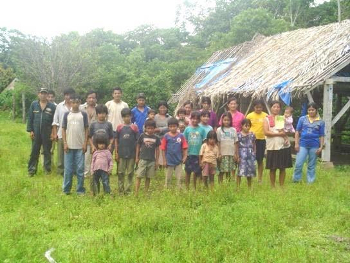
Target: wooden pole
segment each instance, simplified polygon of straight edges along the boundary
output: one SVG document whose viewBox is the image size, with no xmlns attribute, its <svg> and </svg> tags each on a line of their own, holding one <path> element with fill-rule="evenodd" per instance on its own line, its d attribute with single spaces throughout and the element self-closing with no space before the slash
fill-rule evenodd
<svg viewBox="0 0 350 263">
<path fill-rule="evenodd" d="M 13 101 L 12 99 L 12 119 L 15 120 L 15 106 L 16 104 L 15 93 L 13 89 L 12 97 Z"/>
<path fill-rule="evenodd" d="M 341 5 L 340 0 L 337 0 L 338 6 L 338 21 L 340 24 L 341 20 Z"/>
<path fill-rule="evenodd" d="M 333 81 L 334 80 L 330 79 L 325 82 L 323 96 L 323 119 L 325 123 L 325 146 L 322 152 L 322 160 L 325 162 L 330 162 L 331 160 L 331 142 L 332 123 L 333 91 Z"/>
<path fill-rule="evenodd" d="M 26 93 L 22 92 L 22 122 L 25 123 L 26 121 L 26 111 L 25 98 L 25 94 Z"/>
</svg>

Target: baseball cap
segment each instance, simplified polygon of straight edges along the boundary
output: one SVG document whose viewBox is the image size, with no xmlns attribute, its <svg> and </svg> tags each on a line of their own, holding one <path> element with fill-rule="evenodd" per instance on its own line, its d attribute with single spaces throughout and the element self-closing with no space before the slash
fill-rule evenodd
<svg viewBox="0 0 350 263">
<path fill-rule="evenodd" d="M 40 93 L 48 93 L 48 89 L 46 88 L 41 88 L 39 92 Z"/>
</svg>

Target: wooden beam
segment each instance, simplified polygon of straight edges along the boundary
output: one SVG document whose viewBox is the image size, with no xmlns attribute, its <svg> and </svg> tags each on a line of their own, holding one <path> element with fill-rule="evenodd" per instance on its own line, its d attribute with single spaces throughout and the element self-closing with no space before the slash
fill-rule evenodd
<svg viewBox="0 0 350 263">
<path fill-rule="evenodd" d="M 349 83 L 350 81 L 350 77 L 333 76 L 331 79 L 335 81 L 333 82 L 342 82 Z"/>
<path fill-rule="evenodd" d="M 263 99 L 263 100 L 267 109 L 268 112 L 271 116 L 271 111 L 269 106 L 264 96 Z"/>
<path fill-rule="evenodd" d="M 350 107 L 350 97 L 348 97 L 349 100 L 344 106 L 333 119 L 332 122 L 332 127 L 334 126 L 345 113 Z"/>
<path fill-rule="evenodd" d="M 326 81 L 325 86 L 324 84 L 323 101 L 323 119 L 325 123 L 325 146 L 322 152 L 322 160 L 326 162 L 330 162 L 331 160 L 331 143 L 332 121 L 332 115 L 333 93 L 333 85 L 331 81 Z"/>
<path fill-rule="evenodd" d="M 246 111 L 245 116 L 247 116 L 249 112 L 249 110 L 252 104 L 253 100 L 253 98 L 251 98 L 249 105 Z"/>
<path fill-rule="evenodd" d="M 22 92 L 22 122 L 25 123 L 26 123 L 26 111 L 25 98 L 25 94 L 26 93 Z"/>
<path fill-rule="evenodd" d="M 310 91 L 306 92 L 306 93 L 309 103 L 314 102 L 313 98 Z"/>
</svg>

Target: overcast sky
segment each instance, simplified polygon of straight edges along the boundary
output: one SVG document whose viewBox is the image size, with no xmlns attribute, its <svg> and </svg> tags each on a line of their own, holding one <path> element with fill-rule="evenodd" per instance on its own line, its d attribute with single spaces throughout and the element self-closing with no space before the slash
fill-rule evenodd
<svg viewBox="0 0 350 263">
<path fill-rule="evenodd" d="M 184 0 L 97 0 L 93 1 L 89 0 L 6 0 L 1 2 L 0 27 L 5 27 L 9 29 L 16 29 L 24 33 L 49 38 L 64 33 L 72 31 L 77 31 L 82 34 L 86 33 L 95 28 L 103 28 L 107 30 L 111 30 L 117 33 L 123 33 L 134 29 L 138 26 L 144 24 L 152 24 L 160 28 L 166 28 L 174 26 L 176 14 L 176 8 Z M 325 0 L 317 0 L 317 2 L 322 2 Z M 199 0 L 205 2 L 209 0 Z"/>
</svg>

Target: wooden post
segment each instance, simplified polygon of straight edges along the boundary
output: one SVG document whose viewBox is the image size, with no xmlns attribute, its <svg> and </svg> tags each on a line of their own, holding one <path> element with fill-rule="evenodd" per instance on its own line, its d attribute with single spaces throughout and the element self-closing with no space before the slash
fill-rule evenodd
<svg viewBox="0 0 350 263">
<path fill-rule="evenodd" d="M 12 120 L 15 120 L 15 110 L 16 102 L 15 93 L 13 89 L 12 94 Z"/>
<path fill-rule="evenodd" d="M 326 162 L 330 162 L 331 160 L 331 139 L 332 133 L 331 135 L 332 129 L 332 115 L 333 93 L 333 81 L 334 80 L 330 79 L 326 81 L 324 86 L 323 99 L 323 119 L 325 123 L 325 146 L 322 152 L 322 161 Z"/>
<path fill-rule="evenodd" d="M 25 123 L 26 121 L 26 111 L 25 98 L 25 94 L 26 93 L 22 92 L 22 122 Z"/>
</svg>

